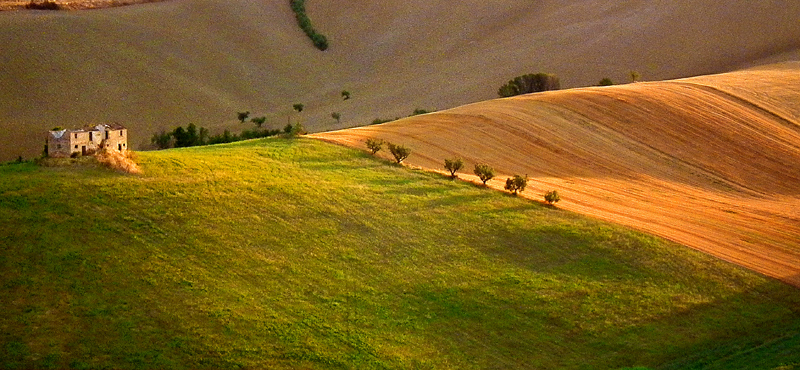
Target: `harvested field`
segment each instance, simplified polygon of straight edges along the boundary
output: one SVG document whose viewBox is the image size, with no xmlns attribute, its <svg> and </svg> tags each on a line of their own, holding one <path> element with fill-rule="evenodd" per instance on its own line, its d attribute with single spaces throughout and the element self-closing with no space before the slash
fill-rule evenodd
<svg viewBox="0 0 800 370">
<path fill-rule="evenodd" d="M 557 91 L 482 102 L 440 112 L 408 118 L 385 124 L 318 134 L 313 137 L 364 149 L 363 140 L 373 137 L 408 146 L 412 151 L 408 164 L 443 172 L 443 159 L 461 156 L 467 165 L 460 178 L 477 181 L 470 173 L 475 163 L 484 162 L 494 167 L 500 174 L 489 185 L 501 190 L 508 175 L 527 174 L 531 179 L 523 196 L 540 201 L 545 191 L 557 189 L 563 198 L 558 207 L 650 232 L 800 287 L 800 108 L 800 63 L 791 63 L 757 69 L 671 81 Z"/>
</svg>

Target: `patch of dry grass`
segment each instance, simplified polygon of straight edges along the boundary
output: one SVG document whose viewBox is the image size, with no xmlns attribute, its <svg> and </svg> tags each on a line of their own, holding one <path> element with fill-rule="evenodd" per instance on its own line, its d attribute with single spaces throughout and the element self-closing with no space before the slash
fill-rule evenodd
<svg viewBox="0 0 800 370">
<path fill-rule="evenodd" d="M 135 152 L 131 151 L 120 152 L 111 150 L 113 151 L 103 151 L 97 154 L 96 158 L 99 163 L 113 170 L 134 174 L 141 174 L 142 171 L 136 162 L 137 156 Z"/>
</svg>

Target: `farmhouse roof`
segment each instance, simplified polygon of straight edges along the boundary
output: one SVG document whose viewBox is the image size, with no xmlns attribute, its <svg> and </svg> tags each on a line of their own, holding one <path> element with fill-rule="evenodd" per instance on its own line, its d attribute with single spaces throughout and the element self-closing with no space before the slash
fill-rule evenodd
<svg viewBox="0 0 800 370">
<path fill-rule="evenodd" d="M 63 137 L 63 136 L 67 131 L 66 129 L 62 129 L 64 130 L 50 131 L 50 133 L 55 139 L 59 139 Z"/>
</svg>

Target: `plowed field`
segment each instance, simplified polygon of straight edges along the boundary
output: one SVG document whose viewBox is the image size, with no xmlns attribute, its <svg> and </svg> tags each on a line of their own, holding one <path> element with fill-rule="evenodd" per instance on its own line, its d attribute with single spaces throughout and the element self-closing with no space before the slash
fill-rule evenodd
<svg viewBox="0 0 800 370">
<path fill-rule="evenodd" d="M 311 135 L 317 138 L 360 148 L 366 138 L 376 137 L 412 148 L 407 164 L 443 172 L 443 159 L 460 156 L 466 161 L 459 178 L 478 181 L 471 173 L 475 163 L 482 162 L 493 166 L 498 174 L 489 184 L 501 190 L 508 175 L 527 174 L 530 180 L 523 196 L 540 201 L 547 190 L 558 190 L 562 198 L 558 207 L 650 232 L 800 287 L 800 62 L 752 70 L 671 81 L 557 91 L 482 102 L 384 124 Z M 378 154 L 390 158 L 385 151 Z"/>
</svg>

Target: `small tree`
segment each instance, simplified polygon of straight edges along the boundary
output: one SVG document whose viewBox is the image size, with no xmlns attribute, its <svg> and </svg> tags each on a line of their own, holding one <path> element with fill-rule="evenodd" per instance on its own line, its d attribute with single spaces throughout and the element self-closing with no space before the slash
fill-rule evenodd
<svg viewBox="0 0 800 370">
<path fill-rule="evenodd" d="M 506 180 L 505 189 L 511 192 L 516 196 L 519 192 L 523 192 L 527 185 L 527 176 L 525 177 L 518 175 L 514 175 L 514 176 Z"/>
<path fill-rule="evenodd" d="M 609 78 L 604 78 L 599 81 L 598 86 L 610 86 L 614 85 L 613 81 Z"/>
<path fill-rule="evenodd" d="M 374 156 L 377 152 L 381 150 L 384 143 L 384 141 L 380 139 L 379 139 L 370 138 L 365 141 L 367 147 L 371 152 Z"/>
<path fill-rule="evenodd" d="M 639 73 L 639 72 L 631 70 L 629 73 L 630 79 L 631 79 L 631 83 L 634 83 L 639 81 L 641 76 Z"/>
<path fill-rule="evenodd" d="M 339 122 L 340 124 L 341 114 L 337 112 L 333 112 L 332 114 L 331 112 L 331 117 L 337 121 L 338 124 Z"/>
<path fill-rule="evenodd" d="M 292 127 L 288 133 L 289 137 L 295 137 L 306 134 L 306 132 L 302 124 L 298 123 L 293 126 Z"/>
<path fill-rule="evenodd" d="M 345 90 L 344 89 L 341 93 L 343 100 L 349 100 L 351 97 L 351 95 L 349 91 Z"/>
<path fill-rule="evenodd" d="M 460 158 L 457 158 L 453 159 L 445 159 L 445 163 L 444 165 L 446 169 L 450 172 L 452 178 L 456 178 L 457 177 L 456 172 L 463 168 L 464 163 L 462 159 Z"/>
<path fill-rule="evenodd" d="M 255 123 L 258 128 L 261 128 L 262 126 L 266 121 L 266 117 L 264 116 L 260 117 L 253 118 L 252 117 L 251 122 Z"/>
<path fill-rule="evenodd" d="M 476 164 L 474 168 L 474 172 L 480 179 L 484 185 L 491 179 L 495 176 L 493 168 L 486 164 Z"/>
<path fill-rule="evenodd" d="M 299 113 L 303 111 L 304 107 L 304 105 L 300 103 L 295 103 L 297 104 L 293 104 L 293 109 Z"/>
<path fill-rule="evenodd" d="M 151 139 L 151 143 L 155 144 L 159 149 L 165 149 L 169 148 L 173 145 L 173 141 L 172 132 L 167 132 L 163 130 L 159 133 L 154 134 Z"/>
<path fill-rule="evenodd" d="M 240 121 L 242 124 L 249 116 L 250 112 L 248 111 L 244 112 L 237 112 L 237 117 Z"/>
<path fill-rule="evenodd" d="M 424 114 L 431 113 L 432 111 L 420 108 L 416 108 L 411 115 L 412 116 Z"/>
<path fill-rule="evenodd" d="M 548 192 L 543 196 L 545 200 L 548 204 L 553 205 L 559 201 L 560 201 L 560 197 L 557 191 L 553 190 Z"/>
<path fill-rule="evenodd" d="M 552 74 L 540 73 L 517 76 L 504 85 L 499 88 L 498 93 L 499 97 L 507 97 L 524 94 L 560 89 L 560 82 L 558 77 Z"/>
<path fill-rule="evenodd" d="M 392 143 L 386 143 L 389 150 L 394 157 L 398 164 L 404 160 L 410 155 L 411 151 L 404 146 L 400 145 L 396 145 Z"/>
</svg>

